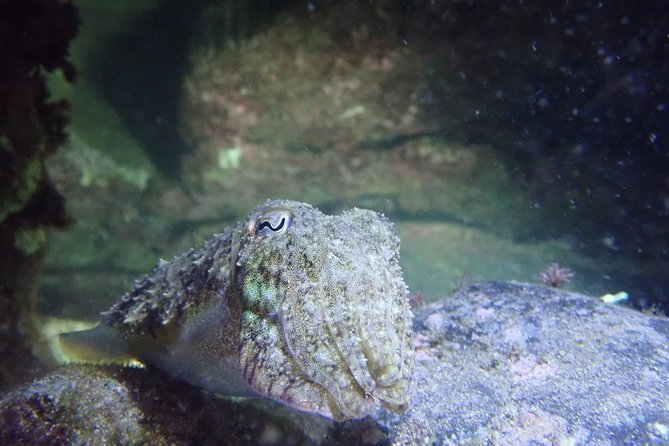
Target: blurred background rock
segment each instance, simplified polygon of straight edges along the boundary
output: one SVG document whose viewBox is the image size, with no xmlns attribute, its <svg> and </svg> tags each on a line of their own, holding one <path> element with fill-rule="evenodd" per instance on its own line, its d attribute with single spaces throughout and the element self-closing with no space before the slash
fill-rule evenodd
<svg viewBox="0 0 669 446">
<path fill-rule="evenodd" d="M 40 312 L 92 320 L 162 256 L 167 259 L 245 215 L 258 202 L 275 196 L 308 201 L 327 213 L 357 205 L 385 212 L 397 225 L 403 241 L 402 261 L 409 287 L 432 301 L 473 278 L 539 281 L 539 273 L 555 261 L 577 273 L 568 287 L 595 295 L 626 290 L 636 308 L 667 307 L 667 240 L 669 204 L 666 136 L 668 44 L 665 34 L 669 20 L 661 4 L 631 7 L 625 2 L 542 3 L 445 1 L 308 2 L 169 0 L 102 2 L 79 0 L 82 33 L 72 46 L 72 59 L 82 74 L 74 88 L 55 76 L 51 90 L 73 103 L 69 146 L 49 161 L 49 172 L 63 194 L 75 224 L 52 239 L 40 288 Z"/>
</svg>

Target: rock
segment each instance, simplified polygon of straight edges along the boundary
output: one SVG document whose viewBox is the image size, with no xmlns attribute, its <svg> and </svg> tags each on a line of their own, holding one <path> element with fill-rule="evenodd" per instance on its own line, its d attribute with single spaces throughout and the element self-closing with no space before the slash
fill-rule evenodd
<svg viewBox="0 0 669 446">
<path fill-rule="evenodd" d="M 416 393 L 412 409 L 401 417 L 381 409 L 375 416 L 356 422 L 337 423 L 291 410 L 270 401 L 220 399 L 153 371 L 128 368 L 67 366 L 10 393 L 0 401 L 0 443 L 81 444 L 139 443 L 164 444 L 435 444 L 669 444 L 669 339 L 669 319 L 653 317 L 604 303 L 590 297 L 529 284 L 498 282 L 479 283 L 415 311 L 416 351 Z"/>
<path fill-rule="evenodd" d="M 37 341 L 37 331 L 33 320 L 36 297 L 36 282 L 42 265 L 49 229 L 66 227 L 69 217 L 65 210 L 64 199 L 54 186 L 45 170 L 46 160 L 59 150 L 67 138 L 65 132 L 68 121 L 66 100 L 50 100 L 46 79 L 48 74 L 59 70 L 68 83 L 74 82 L 75 70 L 68 58 L 69 43 L 77 34 L 79 21 L 76 7 L 70 3 L 50 0 L 31 0 L 16 2 L 0 0 L 0 115 L 0 253 L 0 357 L 4 360 L 0 365 L 0 387 L 12 384 L 21 378 L 23 372 L 38 366 L 31 352 L 30 341 Z"/>
<path fill-rule="evenodd" d="M 502 226 L 524 234 L 538 222 L 522 188 L 517 185 L 494 144 L 480 144 L 451 124 L 470 114 L 473 121 L 479 120 L 477 104 L 453 104 L 453 98 L 435 108 L 441 97 L 467 99 L 452 87 L 461 84 L 460 75 L 452 69 L 453 61 L 442 53 L 449 40 L 426 24 L 435 13 L 419 8 L 411 14 L 389 1 L 371 4 L 326 5 L 305 22 L 302 14 L 285 10 L 246 38 L 232 39 L 225 24 L 234 9 L 227 4 L 211 4 L 203 12 L 180 88 L 179 132 L 190 148 L 182 157 L 182 180 L 187 189 L 212 198 L 205 207 L 209 215 L 225 211 L 244 215 L 248 204 L 267 197 L 268 191 L 281 190 L 281 195 L 327 208 L 355 205 L 391 214 L 441 218 L 498 231 Z M 248 6 L 239 2 L 235 24 L 262 19 L 257 6 L 250 15 Z M 407 26 L 417 31 L 409 44 L 391 36 Z M 192 219 L 199 215 L 196 205 L 179 213 Z"/>
<path fill-rule="evenodd" d="M 287 444 L 301 444 L 324 443 L 324 435 L 335 423 L 317 416 L 309 416 L 271 403 L 267 405 L 276 410 L 270 414 L 259 401 L 234 401 L 218 399 L 195 388 L 170 379 L 159 373 L 135 368 L 69 366 L 60 369 L 6 396 L 0 404 L 0 444 L 71 444 L 75 445 L 140 444 L 162 445 L 181 444 L 262 444 L 275 443 L 278 436 Z"/>
<path fill-rule="evenodd" d="M 669 421 L 669 319 L 650 317 L 627 309 L 605 304 L 590 297 L 529 284 L 488 282 L 472 286 L 418 312 L 415 320 L 417 373 L 417 396 L 408 416 L 401 419 L 379 419 L 398 444 L 465 444 L 638 444 L 669 441 L 666 431 Z"/>
</svg>

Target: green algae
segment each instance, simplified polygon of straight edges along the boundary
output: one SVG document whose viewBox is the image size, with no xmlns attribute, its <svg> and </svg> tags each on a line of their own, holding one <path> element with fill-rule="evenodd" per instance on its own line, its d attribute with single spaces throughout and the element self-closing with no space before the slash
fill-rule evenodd
<svg viewBox="0 0 669 446">
<path fill-rule="evenodd" d="M 34 228 L 23 228 L 15 235 L 14 246 L 23 251 L 26 255 L 30 255 L 34 254 L 46 244 L 47 240 L 47 228 L 41 226 Z"/>
<path fill-rule="evenodd" d="M 24 167 L 14 178 L 9 190 L 3 192 L 3 199 L 0 204 L 0 221 L 2 221 L 12 214 L 23 208 L 30 198 L 31 198 L 43 179 L 43 161 L 37 157 L 33 157 L 28 159 Z"/>
</svg>

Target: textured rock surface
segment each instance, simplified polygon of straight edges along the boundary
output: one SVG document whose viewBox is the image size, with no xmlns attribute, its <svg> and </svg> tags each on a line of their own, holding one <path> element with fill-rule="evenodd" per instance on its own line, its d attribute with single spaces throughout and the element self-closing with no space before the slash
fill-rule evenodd
<svg viewBox="0 0 669 446">
<path fill-rule="evenodd" d="M 666 432 L 669 421 L 669 320 L 649 317 L 626 309 L 604 304 L 592 298 L 528 284 L 490 282 L 473 286 L 417 313 L 416 320 L 417 395 L 414 406 L 405 418 L 385 423 L 397 442 L 475 444 L 634 444 L 669 441 Z"/>
<path fill-rule="evenodd" d="M 667 444 L 669 420 L 669 319 L 648 316 L 602 303 L 590 297 L 527 284 L 489 282 L 472 286 L 437 303 L 415 311 L 417 389 L 413 406 L 405 415 L 395 415 L 381 408 L 373 418 L 339 424 L 316 416 L 302 414 L 266 400 L 224 401 L 148 370 L 82 367 L 66 367 L 8 395 L 0 402 L 0 443 L 39 441 L 43 443 L 104 444 L 123 437 L 130 445 L 148 441 L 152 444 L 336 444 Z"/>
</svg>

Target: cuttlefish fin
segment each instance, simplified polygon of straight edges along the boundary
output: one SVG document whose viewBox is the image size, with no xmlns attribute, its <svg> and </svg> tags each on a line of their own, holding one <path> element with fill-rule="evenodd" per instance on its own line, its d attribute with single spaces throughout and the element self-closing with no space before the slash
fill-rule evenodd
<svg viewBox="0 0 669 446">
<path fill-rule="evenodd" d="M 130 352 L 132 342 L 118 330 L 112 327 L 99 325 L 91 329 L 80 331 L 59 334 L 59 341 L 60 353 L 64 362 L 100 364 L 120 364 L 125 365 L 132 364 L 135 358 Z"/>
</svg>

